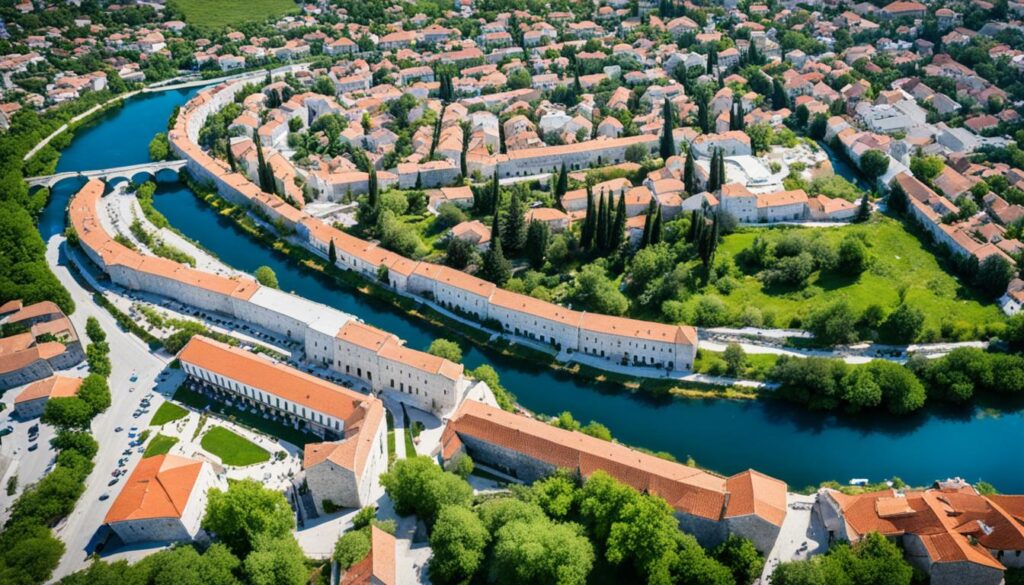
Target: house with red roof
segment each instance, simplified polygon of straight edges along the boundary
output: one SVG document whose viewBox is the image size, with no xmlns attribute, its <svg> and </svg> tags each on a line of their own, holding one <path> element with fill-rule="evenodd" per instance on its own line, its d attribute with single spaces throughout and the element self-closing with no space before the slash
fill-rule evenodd
<svg viewBox="0 0 1024 585">
<path fill-rule="evenodd" d="M 119 537 L 123 544 L 158 541 L 164 542 L 192 541 L 199 535 L 209 489 L 227 486 L 216 476 L 210 463 L 167 454 L 142 459 L 128 478 L 105 516 L 104 522 Z"/>
</svg>

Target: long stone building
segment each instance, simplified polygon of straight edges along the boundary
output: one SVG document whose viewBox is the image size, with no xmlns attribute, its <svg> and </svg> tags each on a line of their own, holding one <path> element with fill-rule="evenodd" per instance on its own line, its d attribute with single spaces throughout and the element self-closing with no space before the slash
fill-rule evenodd
<svg viewBox="0 0 1024 585">
<path fill-rule="evenodd" d="M 387 468 L 386 424 L 383 403 L 379 400 L 339 386 L 247 351 L 196 335 L 178 354 L 183 370 L 193 379 L 237 402 L 282 416 L 288 421 L 324 438 L 327 442 L 306 444 L 303 464 L 306 481 L 319 511 L 324 512 L 325 504 L 342 507 L 361 507 L 373 502 L 379 477 Z"/>
<path fill-rule="evenodd" d="M 578 432 L 567 431 L 537 420 L 508 412 L 468 399 L 453 416 L 444 431 L 441 439 L 442 457 L 447 461 L 465 452 L 474 460 L 528 483 L 544 477 L 559 469 L 568 469 L 586 478 L 599 469 L 639 491 L 659 496 L 672 506 L 682 529 L 695 535 L 703 546 L 715 546 L 732 533 L 749 539 L 764 553 L 771 551 L 787 512 L 786 483 L 751 470 L 726 478 L 692 467 L 672 462 Z"/>
<path fill-rule="evenodd" d="M 199 132 L 208 117 L 229 103 L 245 84 L 258 78 L 252 78 L 221 85 L 201 92 L 181 109 L 168 138 L 175 153 L 187 161 L 187 171 L 199 180 L 212 184 L 227 200 L 256 212 L 296 232 L 310 248 L 326 257 L 333 243 L 337 257 L 336 265 L 376 280 L 385 274 L 387 283 L 397 291 L 428 299 L 479 322 L 499 325 L 506 333 L 546 343 L 570 356 L 577 352 L 617 365 L 641 365 L 673 371 L 692 370 L 698 342 L 694 328 L 575 311 L 515 293 L 499 290 L 494 285 L 470 275 L 438 265 L 414 261 L 347 234 L 261 190 L 248 179 L 202 150 L 197 143 Z M 508 176 L 550 171 L 566 160 L 568 168 L 581 168 L 595 164 L 610 164 L 621 159 L 629 145 L 656 148 L 656 136 L 590 141 L 581 145 L 524 150 L 507 160 L 495 158 L 489 165 L 514 164 L 498 171 Z"/>
<path fill-rule="evenodd" d="M 104 190 L 103 182 L 96 180 L 88 182 L 71 202 L 69 209 L 70 222 L 86 255 L 119 285 L 168 297 L 198 308 L 231 316 L 303 343 L 307 360 L 342 373 L 363 379 L 376 390 L 397 392 L 402 395 L 402 399 L 420 408 L 440 414 L 452 411 L 476 382 L 465 377 L 462 365 L 422 352 L 405 347 L 399 338 L 358 322 L 354 317 L 332 308 L 274 288 L 266 287 L 247 277 L 226 277 L 208 273 L 162 258 L 146 256 L 115 241 L 104 229 L 97 216 L 97 207 Z M 368 351 L 364 340 L 367 335 L 373 335 L 387 340 Z M 347 334 L 357 330 L 366 333 L 361 336 Z"/>
</svg>

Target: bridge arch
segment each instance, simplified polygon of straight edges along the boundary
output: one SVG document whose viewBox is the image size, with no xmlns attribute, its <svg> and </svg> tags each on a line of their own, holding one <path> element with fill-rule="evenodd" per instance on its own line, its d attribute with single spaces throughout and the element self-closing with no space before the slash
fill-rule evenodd
<svg viewBox="0 0 1024 585">
<path fill-rule="evenodd" d="M 55 179 L 45 185 L 52 191 L 59 189 L 69 188 L 80 189 L 87 182 L 87 178 L 80 174 L 74 174 Z"/>
<path fill-rule="evenodd" d="M 179 171 L 172 168 L 161 168 L 155 172 L 154 178 L 157 183 L 171 183 L 179 181 Z"/>
</svg>

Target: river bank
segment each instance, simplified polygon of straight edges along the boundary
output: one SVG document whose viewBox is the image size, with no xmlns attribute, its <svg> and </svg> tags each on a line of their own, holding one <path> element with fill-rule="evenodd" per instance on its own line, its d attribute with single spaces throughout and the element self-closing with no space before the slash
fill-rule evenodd
<svg viewBox="0 0 1024 585">
<path fill-rule="evenodd" d="M 551 416 L 569 410 L 578 420 L 602 422 L 622 443 L 668 452 L 683 462 L 691 455 L 700 465 L 729 475 L 750 467 L 787 481 L 794 489 L 834 478 L 842 482 L 857 476 L 877 481 L 898 475 L 914 486 L 956 474 L 972 481 L 984 479 L 1006 492 L 1024 490 L 1024 476 L 1008 462 L 1000 447 L 1012 448 L 1024 433 L 1024 415 L 1018 411 L 995 411 L 984 407 L 936 408 L 904 417 L 877 415 L 855 419 L 805 411 L 776 400 L 685 399 L 634 391 L 613 380 L 597 381 L 469 343 L 465 344 L 463 361 L 469 368 L 490 363 L 506 386 L 527 410 Z M 259 246 L 242 233 L 231 219 L 218 214 L 181 184 L 162 184 L 154 198 L 154 206 L 184 235 L 216 254 L 225 264 L 250 273 L 263 264 L 273 268 L 282 288 L 358 316 L 368 323 L 403 337 L 411 348 L 424 349 L 437 337 L 451 337 L 452 331 L 395 310 L 391 304 L 338 284 L 324 276 L 299 267 L 283 253 Z M 82 129 L 61 156 L 58 171 L 134 165 L 148 160 L 148 144 L 154 133 L 166 130 L 166 120 L 175 107 L 188 100 L 190 91 L 170 91 L 136 96 L 119 109 L 101 117 L 103 122 Z M 45 239 L 64 230 L 64 212 L 68 199 L 81 184 L 71 179 L 54 187 L 51 199 L 38 225 Z"/>
</svg>

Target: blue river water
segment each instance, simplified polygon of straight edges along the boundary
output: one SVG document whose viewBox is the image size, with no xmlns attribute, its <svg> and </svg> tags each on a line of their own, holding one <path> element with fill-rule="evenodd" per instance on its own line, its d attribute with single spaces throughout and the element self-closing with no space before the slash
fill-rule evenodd
<svg viewBox="0 0 1024 585">
<path fill-rule="evenodd" d="M 897 476 L 916 486 L 950 476 L 989 481 L 1005 492 L 1024 492 L 1024 466 L 1019 450 L 1024 434 L 1024 414 L 1019 405 L 1001 410 L 981 408 L 933 409 L 908 417 L 896 418 L 880 415 L 852 418 L 809 412 L 773 400 L 750 401 L 659 399 L 629 392 L 618 385 L 589 382 L 533 364 L 466 345 L 464 363 L 470 368 L 487 362 L 497 370 L 503 383 L 525 408 L 553 415 L 568 409 L 581 421 L 595 420 L 606 425 L 620 442 L 668 452 L 683 460 L 690 455 L 701 465 L 728 475 L 750 467 L 782 479 L 795 488 L 833 479 L 843 482 L 858 476 L 876 481 Z M 262 247 L 215 213 L 180 183 L 161 184 L 154 203 L 176 228 L 214 253 L 229 265 L 251 272 L 262 264 L 273 268 L 282 288 L 335 307 L 406 339 L 410 346 L 422 349 L 446 332 L 398 312 L 386 304 L 349 289 L 341 288 L 290 263 L 287 259 Z M 130 100 L 123 108 L 107 113 L 86 129 L 82 128 L 57 165 L 61 172 L 138 164 L 148 159 L 148 143 L 156 132 L 165 131 L 169 114 L 198 91 L 193 89 L 146 95 Z M 45 238 L 64 230 L 66 204 L 82 182 L 70 179 L 57 185 L 38 225 Z"/>
</svg>

